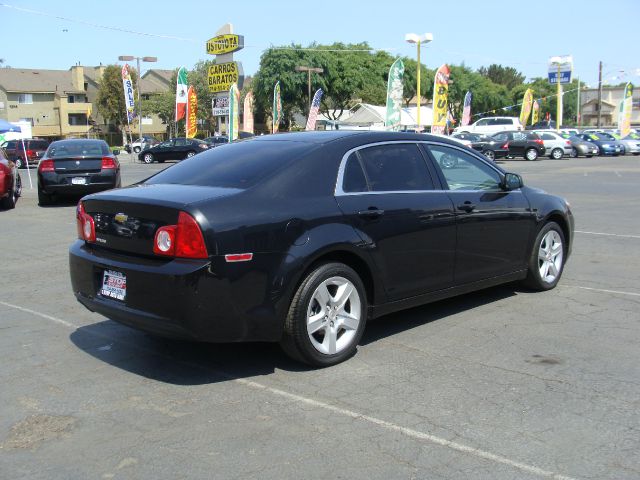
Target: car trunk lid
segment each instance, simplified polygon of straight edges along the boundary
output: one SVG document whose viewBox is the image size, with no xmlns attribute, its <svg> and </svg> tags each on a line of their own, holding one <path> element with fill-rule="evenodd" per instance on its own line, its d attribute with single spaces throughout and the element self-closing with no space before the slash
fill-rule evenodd
<svg viewBox="0 0 640 480">
<path fill-rule="evenodd" d="M 153 256 L 153 242 L 157 229 L 163 226 L 176 224 L 180 211 L 186 211 L 198 220 L 198 203 L 208 199 L 225 197 L 243 191 L 236 189 L 196 186 L 159 184 L 151 185 L 143 184 L 88 196 L 83 201 L 85 210 L 94 220 L 97 246 L 122 252 Z M 213 248 L 208 245 L 210 254 Z"/>
</svg>

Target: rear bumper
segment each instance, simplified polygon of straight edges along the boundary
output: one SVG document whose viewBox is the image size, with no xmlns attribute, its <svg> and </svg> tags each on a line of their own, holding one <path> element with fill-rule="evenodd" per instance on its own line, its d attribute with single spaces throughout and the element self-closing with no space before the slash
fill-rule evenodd
<svg viewBox="0 0 640 480">
<path fill-rule="evenodd" d="M 225 264 L 223 259 L 216 257 L 205 260 L 139 258 L 117 254 L 90 246 L 78 240 L 70 247 L 69 256 L 72 288 L 77 300 L 87 308 L 117 322 L 145 331 L 164 336 L 208 342 L 263 341 L 278 341 L 282 334 L 285 303 L 279 308 L 278 295 L 270 291 L 271 279 L 260 265 Z M 99 294 L 105 269 L 117 271 L 126 275 L 127 289 L 125 302 L 119 301 Z M 263 262 L 279 262 L 275 254 L 264 254 Z"/>
<path fill-rule="evenodd" d="M 120 171 L 115 172 L 80 173 L 74 175 L 73 173 L 65 174 L 60 174 L 53 172 L 38 173 L 38 184 L 40 189 L 48 194 L 87 194 L 117 188 L 120 183 Z M 74 184 L 72 180 L 76 178 L 84 178 L 85 184 Z"/>
</svg>

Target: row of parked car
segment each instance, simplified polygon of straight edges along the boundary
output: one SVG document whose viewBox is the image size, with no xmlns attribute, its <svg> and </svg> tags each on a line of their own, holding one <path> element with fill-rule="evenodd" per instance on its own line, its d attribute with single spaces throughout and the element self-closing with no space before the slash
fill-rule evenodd
<svg viewBox="0 0 640 480">
<path fill-rule="evenodd" d="M 633 131 L 623 139 L 615 130 L 593 129 L 580 130 L 574 129 L 553 130 L 549 128 L 528 130 L 524 129 L 516 117 L 491 117 L 479 120 L 473 124 L 456 128 L 452 134 L 453 138 L 478 151 L 493 160 L 499 158 L 523 157 L 527 160 L 534 160 L 546 156 L 553 159 L 560 159 L 566 156 L 571 157 L 609 155 L 615 156 L 629 154 L 640 155 L 640 132 Z"/>
</svg>

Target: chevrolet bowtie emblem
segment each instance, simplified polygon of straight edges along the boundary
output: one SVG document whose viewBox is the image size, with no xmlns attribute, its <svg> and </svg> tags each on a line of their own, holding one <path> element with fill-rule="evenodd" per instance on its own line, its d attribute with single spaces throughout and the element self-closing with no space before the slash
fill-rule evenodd
<svg viewBox="0 0 640 480">
<path fill-rule="evenodd" d="M 123 213 L 119 213 L 114 216 L 114 220 L 119 223 L 123 223 L 127 221 L 129 216 Z"/>
</svg>

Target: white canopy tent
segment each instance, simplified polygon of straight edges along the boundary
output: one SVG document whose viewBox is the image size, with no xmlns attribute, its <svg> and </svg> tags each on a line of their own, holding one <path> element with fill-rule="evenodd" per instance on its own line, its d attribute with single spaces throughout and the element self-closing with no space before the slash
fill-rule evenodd
<svg viewBox="0 0 640 480">
<path fill-rule="evenodd" d="M 352 128 L 381 130 L 385 128 L 384 124 L 386 113 L 386 107 L 362 103 L 357 105 L 351 110 L 351 114 L 348 118 L 339 120 L 337 123 L 341 128 L 348 129 Z M 401 128 L 413 128 L 417 127 L 417 107 L 407 107 L 401 109 Z M 423 126 L 431 126 L 433 115 L 433 111 L 431 107 L 421 106 L 421 122 Z"/>
</svg>

